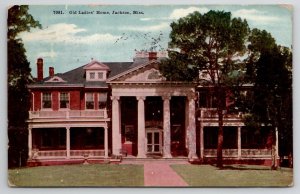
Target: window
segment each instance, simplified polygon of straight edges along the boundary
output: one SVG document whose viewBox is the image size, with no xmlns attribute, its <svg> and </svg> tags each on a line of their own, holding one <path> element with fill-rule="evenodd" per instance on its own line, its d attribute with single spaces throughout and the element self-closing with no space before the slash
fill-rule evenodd
<svg viewBox="0 0 300 194">
<path fill-rule="evenodd" d="M 103 80 L 103 72 L 98 72 L 98 79 Z"/>
<path fill-rule="evenodd" d="M 90 72 L 90 79 L 95 79 L 95 72 Z"/>
<path fill-rule="evenodd" d="M 107 93 L 99 93 L 98 100 L 98 105 L 99 107 L 97 108 L 102 109 L 106 108 L 107 102 Z"/>
<path fill-rule="evenodd" d="M 86 109 L 94 109 L 94 94 L 92 93 L 86 93 Z"/>
<path fill-rule="evenodd" d="M 47 93 L 43 93 L 42 98 L 42 108 L 52 108 L 51 95 L 51 93 L 49 92 L 45 92 Z"/>
<path fill-rule="evenodd" d="M 61 92 L 63 93 L 60 93 L 60 108 L 69 108 L 69 93 L 65 92 Z"/>
<path fill-rule="evenodd" d="M 204 127 L 204 148 L 207 149 L 217 149 L 218 141 L 218 127 Z"/>
</svg>

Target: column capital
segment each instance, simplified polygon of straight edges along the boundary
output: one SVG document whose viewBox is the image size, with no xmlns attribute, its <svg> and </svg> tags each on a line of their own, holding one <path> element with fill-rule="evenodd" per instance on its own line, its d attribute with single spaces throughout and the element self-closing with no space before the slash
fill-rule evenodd
<svg viewBox="0 0 300 194">
<path fill-rule="evenodd" d="M 171 95 L 169 94 L 165 94 L 161 96 L 163 100 L 170 100 L 171 99 Z"/>
<path fill-rule="evenodd" d="M 136 96 L 137 100 L 143 100 L 143 101 L 147 98 L 144 96 Z"/>
<path fill-rule="evenodd" d="M 192 100 L 196 101 L 197 99 L 197 97 L 195 93 L 189 93 L 187 96 L 187 98 L 189 101 Z"/>
<path fill-rule="evenodd" d="M 120 98 L 120 96 L 111 96 L 111 98 L 110 96 L 111 100 L 119 100 Z"/>
</svg>

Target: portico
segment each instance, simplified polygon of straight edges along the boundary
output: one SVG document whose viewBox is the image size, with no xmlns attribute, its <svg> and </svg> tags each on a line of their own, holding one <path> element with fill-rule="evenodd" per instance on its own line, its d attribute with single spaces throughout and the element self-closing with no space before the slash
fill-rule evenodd
<svg viewBox="0 0 300 194">
<path fill-rule="evenodd" d="M 145 158 L 150 154 L 160 154 L 164 158 L 171 158 L 173 157 L 171 152 L 172 142 L 171 104 L 170 102 L 175 100 L 176 97 L 182 97 L 183 101 L 184 125 L 179 129 L 183 130 L 186 137 L 184 144 L 189 159 L 197 159 L 196 150 L 196 131 L 195 108 L 195 86 L 193 83 L 173 82 L 166 81 L 159 73 L 154 62 L 145 65 L 134 68 L 129 72 L 111 78 L 108 82 L 111 86 L 112 92 L 112 145 L 113 155 L 120 155 L 122 151 L 122 145 L 125 141 L 126 137 L 122 137 L 122 127 L 125 127 L 127 121 L 121 121 L 122 116 L 121 113 L 128 114 L 120 109 L 122 103 L 127 103 L 125 99 L 123 102 L 124 97 L 131 97 L 132 101 L 136 100 L 137 107 L 135 111 L 137 112 L 136 130 L 132 129 L 137 133 L 136 137 L 137 151 L 136 158 Z M 155 116 L 157 112 L 161 115 L 154 118 L 150 118 L 151 115 Z"/>
</svg>

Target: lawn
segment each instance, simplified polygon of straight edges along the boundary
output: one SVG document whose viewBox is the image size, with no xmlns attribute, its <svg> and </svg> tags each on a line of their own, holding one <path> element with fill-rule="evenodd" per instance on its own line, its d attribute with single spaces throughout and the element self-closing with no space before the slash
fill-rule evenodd
<svg viewBox="0 0 300 194">
<path fill-rule="evenodd" d="M 115 186 L 119 187 L 124 186 L 144 186 L 144 180 L 143 165 L 119 165 L 97 164 L 92 165 L 75 165 L 53 166 L 44 166 L 25 168 L 14 169 L 8 170 L 8 177 L 10 186 L 33 187 L 49 187 L 53 186 L 57 187 L 66 186 L 72 187 L 74 186 L 78 187 L 83 186 Z"/>
<path fill-rule="evenodd" d="M 270 170 L 270 167 L 263 166 L 243 165 L 235 165 L 225 166 L 225 168 L 221 170 L 214 166 L 208 165 L 172 165 L 171 167 L 191 186 L 202 187 L 232 187 L 236 186 L 249 187 L 254 186 L 258 187 L 279 186 L 291 186 L 293 183 L 293 173 L 292 169 L 286 168 L 282 168 L 278 170 Z"/>
</svg>

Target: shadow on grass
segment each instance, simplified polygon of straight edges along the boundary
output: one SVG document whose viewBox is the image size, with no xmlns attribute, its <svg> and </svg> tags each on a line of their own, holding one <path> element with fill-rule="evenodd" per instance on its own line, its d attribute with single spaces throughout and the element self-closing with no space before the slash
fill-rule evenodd
<svg viewBox="0 0 300 194">
<path fill-rule="evenodd" d="M 240 170 L 238 171 L 243 170 L 249 170 L 247 171 L 251 170 L 255 171 L 259 170 L 264 171 L 271 171 L 271 167 L 263 166 L 264 167 L 260 166 L 256 166 L 240 165 L 224 165 L 223 168 L 219 168 L 216 165 L 211 165 L 214 166 L 214 167 L 219 169 L 216 170 Z"/>
</svg>

